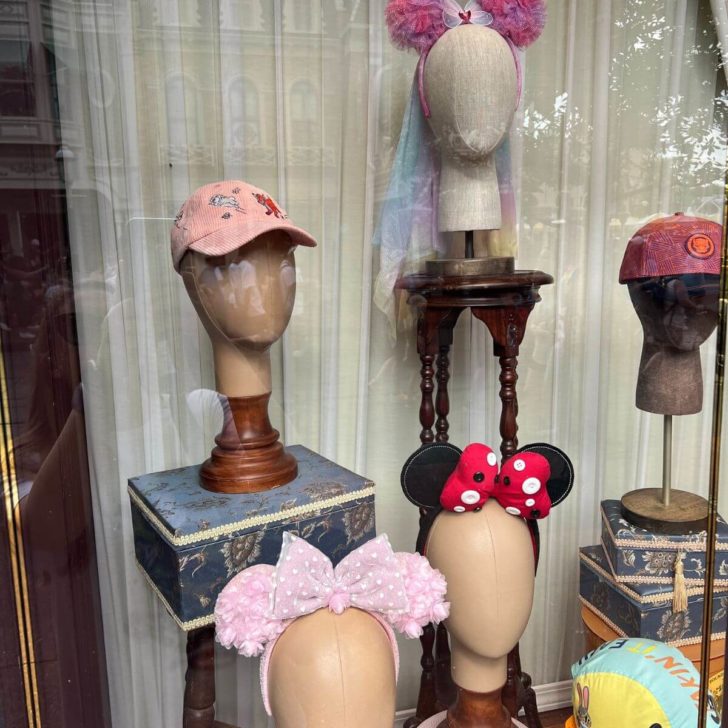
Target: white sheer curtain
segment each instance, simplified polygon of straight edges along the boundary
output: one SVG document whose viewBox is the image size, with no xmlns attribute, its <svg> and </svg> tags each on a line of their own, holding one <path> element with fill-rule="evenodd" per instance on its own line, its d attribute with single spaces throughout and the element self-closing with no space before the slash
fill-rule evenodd
<svg viewBox="0 0 728 728">
<path fill-rule="evenodd" d="M 217 0 L 165 0 L 53 4 L 52 41 L 58 64 L 59 95 L 94 497 L 107 652 L 115 726 L 180 725 L 185 641 L 136 571 L 125 479 L 132 475 L 199 462 L 207 453 L 218 423 L 196 404 L 195 391 L 214 386 L 208 341 L 169 262 L 168 229 L 179 203 L 200 184 L 236 176 L 268 189 L 321 245 L 298 253 L 298 300 L 290 327 L 274 354 L 272 418 L 288 443 L 302 443 L 377 481 L 378 530 L 389 533 L 397 548 L 413 547 L 418 514 L 399 493 L 398 474 L 405 457 L 418 445 L 419 367 L 412 334 L 391 342 L 385 318 L 371 303 L 374 256 L 370 240 L 387 179 L 416 58 L 391 48 L 383 24 L 384 0 Z M 692 0 L 551 0 L 546 34 L 528 51 L 516 157 L 520 220 L 520 266 L 544 269 L 557 279 L 533 312 L 520 359 L 520 439 L 553 441 L 572 455 L 579 475 L 575 493 L 545 524 L 536 602 L 522 650 L 523 662 L 537 684 L 562 680 L 583 646 L 578 613 L 577 546 L 597 542 L 598 501 L 660 478 L 660 419 L 637 411 L 633 402 L 642 331 L 616 274 L 627 239 L 650 216 L 681 210 L 719 219 L 724 139 L 715 101 L 718 60 L 708 4 Z M 462 446 L 473 440 L 498 441 L 497 369 L 484 328 L 462 317 L 452 354 L 451 441 Z M 252 661 L 219 654 L 218 719 L 241 725 L 264 725 Z M 682 487 L 707 491 L 710 408 L 677 422 L 676 478 Z M 403 644 L 398 706 L 414 707 L 419 677 L 419 644 Z M 712 343 L 704 348 L 704 369 L 712 373 Z M 706 403 L 713 392 L 706 376 Z"/>
</svg>

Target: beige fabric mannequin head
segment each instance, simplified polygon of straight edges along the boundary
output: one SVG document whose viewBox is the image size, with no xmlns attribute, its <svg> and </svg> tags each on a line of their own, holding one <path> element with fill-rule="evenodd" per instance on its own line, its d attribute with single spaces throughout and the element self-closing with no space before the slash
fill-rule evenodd
<svg viewBox="0 0 728 728">
<path fill-rule="evenodd" d="M 271 345 L 280 338 L 288 324 L 293 310 L 296 283 L 294 245 L 285 231 L 275 230 L 262 235 L 254 241 L 224 256 L 207 256 L 190 250 L 185 254 L 180 266 L 180 273 L 192 302 L 212 342 L 217 390 L 228 397 L 247 397 L 271 392 L 271 380 L 269 350 Z"/>
<path fill-rule="evenodd" d="M 518 89 L 517 73 L 512 52 L 506 40 L 493 29 L 467 24 L 448 31 L 439 38 L 430 51 L 424 69 L 425 92 L 431 113 L 429 121 L 441 154 L 441 170 L 438 213 L 440 231 L 486 230 L 497 229 L 501 226 L 500 198 L 493 153 L 507 133 L 512 121 L 517 103 Z"/>
<path fill-rule="evenodd" d="M 506 681 L 507 655 L 519 640 L 528 622 L 533 602 L 535 568 L 532 541 L 525 520 L 508 514 L 494 499 L 489 499 L 481 510 L 467 513 L 441 512 L 436 518 L 428 536 L 426 555 L 432 566 L 442 572 L 448 583 L 447 598 L 450 602 L 450 615 L 446 623 L 451 642 L 453 680 L 460 688 L 481 693 L 500 689 Z"/>
<path fill-rule="evenodd" d="M 276 728 L 307 728 L 317 726 L 324 728 L 391 728 L 395 710 L 395 669 L 392 648 L 382 625 L 372 615 L 351 607 L 338 616 L 327 609 L 322 609 L 294 621 L 281 636 L 272 651 L 268 671 L 270 704 Z"/>
</svg>

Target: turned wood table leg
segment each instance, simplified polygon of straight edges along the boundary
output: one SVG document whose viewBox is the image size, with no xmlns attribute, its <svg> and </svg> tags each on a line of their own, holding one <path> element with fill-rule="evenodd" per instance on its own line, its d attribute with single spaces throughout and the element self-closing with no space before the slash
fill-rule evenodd
<svg viewBox="0 0 728 728">
<path fill-rule="evenodd" d="M 436 431 L 435 442 L 447 442 L 449 439 L 449 427 L 448 416 L 450 407 L 449 398 L 447 387 L 450 377 L 449 366 L 449 345 L 441 345 L 439 351 L 437 362 L 437 374 L 436 376 L 438 385 L 435 403 L 435 407 L 437 418 L 435 429 Z"/>
<path fill-rule="evenodd" d="M 187 669 L 185 679 L 184 703 L 183 712 L 183 728 L 212 728 L 215 724 L 215 674 L 214 651 L 214 627 L 210 626 L 190 631 L 187 637 Z"/>
<path fill-rule="evenodd" d="M 516 385 L 518 378 L 517 369 L 518 359 L 518 346 L 505 349 L 499 357 L 500 371 L 499 379 L 501 386 L 499 394 L 502 405 L 501 409 L 500 426 L 501 444 L 500 448 L 503 460 L 509 459 L 517 449 L 518 445 L 517 433 L 518 429 L 517 420 L 518 407 Z"/>
</svg>

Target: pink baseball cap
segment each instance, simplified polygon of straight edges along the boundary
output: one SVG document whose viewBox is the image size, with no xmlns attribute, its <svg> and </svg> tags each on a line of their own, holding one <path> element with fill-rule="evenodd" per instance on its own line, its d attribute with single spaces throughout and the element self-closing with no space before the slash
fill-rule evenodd
<svg viewBox="0 0 728 728">
<path fill-rule="evenodd" d="M 180 263 L 188 249 L 208 255 L 224 255 L 235 250 L 272 230 L 282 230 L 287 232 L 293 243 L 312 247 L 317 245 L 316 240 L 303 230 L 292 224 L 284 210 L 263 190 L 240 180 L 227 180 L 213 183 L 200 187 L 183 203 L 175 219 L 171 232 L 171 250 L 174 268 L 179 272 Z"/>
<path fill-rule="evenodd" d="M 679 212 L 672 215 L 651 221 L 635 233 L 628 243 L 619 273 L 619 282 L 624 283 L 643 278 L 688 274 L 699 274 L 720 275 L 722 235 L 722 226 L 707 219 L 687 216 Z"/>
</svg>

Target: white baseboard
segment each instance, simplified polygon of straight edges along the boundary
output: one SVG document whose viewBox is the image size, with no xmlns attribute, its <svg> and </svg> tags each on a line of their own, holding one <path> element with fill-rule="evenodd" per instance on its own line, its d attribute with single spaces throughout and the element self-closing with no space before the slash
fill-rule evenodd
<svg viewBox="0 0 728 728">
<path fill-rule="evenodd" d="M 566 707 L 571 704 L 572 684 L 570 680 L 536 686 L 533 687 L 536 693 L 539 712 L 545 712 Z M 405 721 L 415 713 L 414 709 L 410 709 L 397 712 L 395 717 L 394 728 L 403 728 Z"/>
</svg>

